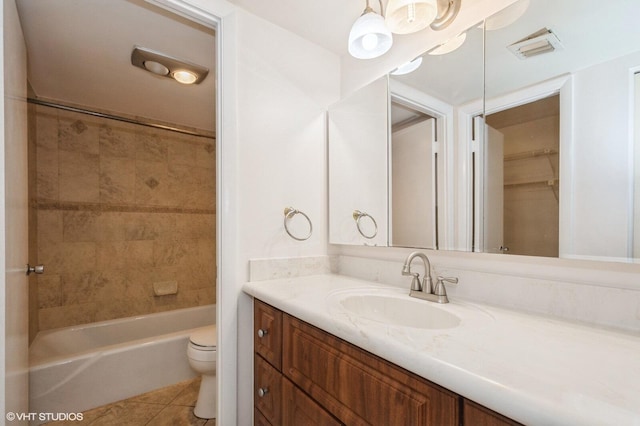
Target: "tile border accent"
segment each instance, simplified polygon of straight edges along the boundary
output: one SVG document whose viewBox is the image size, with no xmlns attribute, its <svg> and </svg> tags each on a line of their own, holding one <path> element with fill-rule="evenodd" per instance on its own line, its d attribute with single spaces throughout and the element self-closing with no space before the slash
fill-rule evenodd
<svg viewBox="0 0 640 426">
<path fill-rule="evenodd" d="M 156 206 L 144 205 L 122 204 L 91 203 L 85 202 L 65 202 L 42 200 L 31 200 L 31 206 L 39 210 L 87 211 L 112 212 L 160 213 L 200 214 L 215 214 L 217 209 L 206 209 L 190 208 L 174 206 Z"/>
</svg>

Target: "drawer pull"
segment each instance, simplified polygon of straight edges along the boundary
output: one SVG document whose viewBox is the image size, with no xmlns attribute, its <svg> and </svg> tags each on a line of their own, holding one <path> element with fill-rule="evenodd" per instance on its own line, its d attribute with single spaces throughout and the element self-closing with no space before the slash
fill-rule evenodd
<svg viewBox="0 0 640 426">
<path fill-rule="evenodd" d="M 266 387 L 262 388 L 259 388 L 258 391 L 258 396 L 262 398 L 263 397 L 269 393 L 269 389 Z"/>
<path fill-rule="evenodd" d="M 268 330 L 264 329 L 258 329 L 257 333 L 258 337 L 262 338 L 268 334 Z"/>
</svg>

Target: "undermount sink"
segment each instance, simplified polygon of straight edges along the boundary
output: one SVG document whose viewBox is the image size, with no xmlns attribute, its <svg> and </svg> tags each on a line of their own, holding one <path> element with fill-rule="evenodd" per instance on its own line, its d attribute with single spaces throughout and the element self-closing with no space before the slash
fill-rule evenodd
<svg viewBox="0 0 640 426">
<path fill-rule="evenodd" d="M 357 316 L 368 320 L 395 326 L 428 329 L 444 329 L 457 327 L 462 322 L 458 316 L 431 302 L 411 299 L 407 296 L 402 296 L 395 294 L 347 294 L 339 299 L 339 303 L 343 309 Z"/>
</svg>

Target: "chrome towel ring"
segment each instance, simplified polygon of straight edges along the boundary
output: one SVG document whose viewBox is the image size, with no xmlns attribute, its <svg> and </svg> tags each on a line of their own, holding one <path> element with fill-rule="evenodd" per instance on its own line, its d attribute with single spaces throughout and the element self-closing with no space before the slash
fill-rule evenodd
<svg viewBox="0 0 640 426">
<path fill-rule="evenodd" d="M 371 239 L 375 238 L 377 234 L 378 230 L 377 224 L 374 218 L 366 212 L 362 212 L 358 210 L 354 210 L 353 217 L 356 222 L 357 227 L 358 231 L 364 238 Z M 374 232 L 370 235 L 365 234 L 362 230 L 360 220 L 365 217 L 368 217 L 372 222 L 374 226 Z"/>
<path fill-rule="evenodd" d="M 312 223 L 309 217 L 303 212 L 292 207 L 286 207 L 284 210 L 284 226 L 285 230 L 290 237 L 298 241 L 303 241 L 308 239 L 312 234 L 313 228 Z M 288 227 L 288 221 L 298 214 L 301 214 L 307 221 L 309 225 L 309 231 L 307 235 L 303 237 L 298 237 L 292 234 Z"/>
</svg>

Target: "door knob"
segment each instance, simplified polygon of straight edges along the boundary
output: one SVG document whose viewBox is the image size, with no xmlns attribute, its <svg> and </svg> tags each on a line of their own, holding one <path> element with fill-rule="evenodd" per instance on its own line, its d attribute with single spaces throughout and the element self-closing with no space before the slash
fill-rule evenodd
<svg viewBox="0 0 640 426">
<path fill-rule="evenodd" d="M 39 274 L 43 274 L 44 272 L 44 265 L 40 264 L 41 265 L 32 266 L 29 264 L 27 264 L 27 269 L 26 274 L 29 275 L 32 273 Z"/>
</svg>

